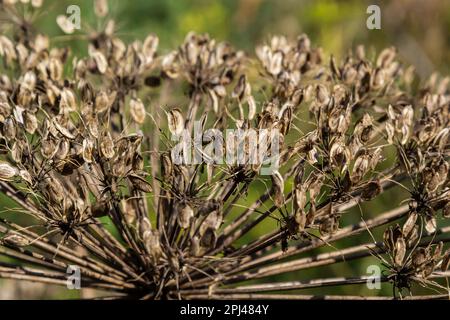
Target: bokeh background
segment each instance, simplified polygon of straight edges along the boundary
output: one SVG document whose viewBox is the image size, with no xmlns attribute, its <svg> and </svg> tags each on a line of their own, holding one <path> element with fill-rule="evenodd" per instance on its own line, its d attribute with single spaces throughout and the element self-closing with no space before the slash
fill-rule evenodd
<svg viewBox="0 0 450 320">
<path fill-rule="evenodd" d="M 164 53 L 176 47 L 189 31 L 206 32 L 219 40 L 225 40 L 253 56 L 255 45 L 268 39 L 271 35 L 282 34 L 293 38 L 302 33 L 307 33 L 314 45 L 323 47 L 326 57 L 331 53 L 339 59 L 358 44 L 364 44 L 369 51 L 376 52 L 387 46 L 397 46 L 402 62 L 415 65 L 419 76 L 424 79 L 434 71 L 449 75 L 450 67 L 450 0 L 426 0 L 369 1 L 353 0 L 346 1 L 328 0 L 185 0 L 139 0 L 119 1 L 109 0 L 109 17 L 115 20 L 118 28 L 117 34 L 126 41 L 145 38 L 148 33 L 156 33 L 160 39 L 160 52 Z M 38 29 L 49 35 L 58 46 L 70 46 L 75 55 L 86 54 L 85 36 L 91 31 L 101 28 L 104 21 L 98 21 L 94 14 L 91 0 L 44 1 L 44 9 L 35 21 Z M 36 284 L 22 283 L 0 280 L 0 299 L 21 298 L 46 299 L 86 298 L 94 293 L 84 291 L 80 292 Z M 302 279 L 341 276 L 353 276 L 365 274 L 368 265 L 378 262 L 372 258 L 284 275 L 273 280 Z M 362 204 L 343 218 L 343 225 L 355 222 L 363 212 L 365 219 L 389 209 L 393 203 L 399 203 L 408 196 L 400 187 L 395 189 L 380 196 L 374 201 Z M 77 4 L 81 10 L 82 29 L 71 36 L 65 36 L 56 25 L 56 15 L 65 14 L 67 6 Z M 384 284 L 381 290 L 370 291 L 363 285 L 334 288 L 326 288 L 326 292 L 332 294 L 355 294 L 390 295 L 392 288 Z M 367 6 L 375 3 L 381 7 L 381 30 L 370 30 L 366 28 Z M 337 248 L 350 243 L 354 245 L 371 241 L 369 234 L 336 243 Z M 274 226 L 269 221 L 247 237 L 252 238 Z M 250 189 L 247 202 L 254 200 L 263 190 L 257 187 Z M 11 203 L 3 197 L 0 203 L 2 208 L 11 207 Z M 304 293 L 324 294 L 320 289 L 300 291 Z M 318 251 L 329 251 L 334 249 L 327 247 Z M 374 236 L 380 236 L 382 230 L 377 230 Z"/>
</svg>

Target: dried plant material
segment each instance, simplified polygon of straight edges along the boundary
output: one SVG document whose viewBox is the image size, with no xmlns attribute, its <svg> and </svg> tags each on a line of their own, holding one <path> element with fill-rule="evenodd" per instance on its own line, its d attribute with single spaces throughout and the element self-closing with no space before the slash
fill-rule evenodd
<svg viewBox="0 0 450 320">
<path fill-rule="evenodd" d="M 130 112 L 132 117 L 135 122 L 139 124 L 143 124 L 145 120 L 146 113 L 144 105 L 140 99 L 131 99 L 130 102 Z"/>
<path fill-rule="evenodd" d="M 304 33 L 293 39 L 275 35 L 248 54 L 205 34 L 189 33 L 178 47 L 159 50 L 159 38 L 151 33 L 142 39 L 120 40 L 116 21 L 110 19 L 106 0 L 94 0 L 94 14 L 101 20 L 96 31 L 87 30 L 79 40 L 88 50 L 73 50 L 35 30 L 22 5 L 42 6 L 39 0 L 0 2 L 0 10 L 5 16 L 0 43 L 1 74 L 0 79 L 0 191 L 15 204 L 0 214 L 0 246 L 15 268 L 3 267 L 0 277 L 66 285 L 54 276 L 68 265 L 80 265 L 83 289 L 96 289 L 99 296 L 142 299 L 281 298 L 287 290 L 319 289 L 327 298 L 330 284 L 349 287 L 365 282 L 368 276 L 336 277 L 334 265 L 367 259 L 384 269 L 380 280 L 393 288 L 393 298 L 414 297 L 419 284 L 433 297 L 437 293 L 449 297 L 442 280 L 449 268 L 448 232 L 449 200 L 450 78 L 434 73 L 426 80 L 415 78 L 414 68 L 398 61 L 396 48 L 383 49 L 375 56 L 361 45 L 341 58 L 324 53 Z M 325 267 L 323 279 L 306 279 L 305 283 L 280 281 L 284 277 L 315 267 Z M 66 34 L 75 33 L 75 28 L 67 16 L 58 16 L 57 23 Z M 379 299 L 392 299 L 381 290 Z M 381 198 L 387 211 L 379 213 Z M 317 298 L 298 294 L 294 298 Z M 344 295 L 338 298 L 352 299 L 356 297 Z"/>
<path fill-rule="evenodd" d="M 181 135 L 184 129 L 184 123 L 183 116 L 180 110 L 176 108 L 171 110 L 167 113 L 168 125 L 169 129 L 172 134 L 177 136 Z"/>
<path fill-rule="evenodd" d="M 14 167 L 7 163 L 2 161 L 1 163 L 0 161 L 0 180 L 7 181 L 8 181 L 14 178 L 18 173 L 18 172 L 17 168 Z"/>
</svg>

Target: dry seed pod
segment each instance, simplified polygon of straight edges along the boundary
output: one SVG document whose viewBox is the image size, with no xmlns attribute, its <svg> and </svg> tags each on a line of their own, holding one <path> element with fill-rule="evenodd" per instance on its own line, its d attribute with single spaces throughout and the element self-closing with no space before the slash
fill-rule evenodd
<svg viewBox="0 0 450 320">
<path fill-rule="evenodd" d="M 130 102 L 130 112 L 133 119 L 136 123 L 140 124 L 144 123 L 145 119 L 146 113 L 144 105 L 140 99 L 131 99 Z"/>
<path fill-rule="evenodd" d="M 402 265 L 404 259 L 406 254 L 406 243 L 403 237 L 398 237 L 397 241 L 395 242 L 394 253 L 394 263 L 399 266 Z"/>
<path fill-rule="evenodd" d="M 418 216 L 417 212 L 414 211 L 410 213 L 408 218 L 404 224 L 402 229 L 402 233 L 408 238 L 408 236 L 413 229 L 417 220 Z"/>
<path fill-rule="evenodd" d="M 135 188 L 139 190 L 140 191 L 147 193 L 151 193 L 152 192 L 152 188 L 150 183 L 146 180 L 143 178 L 135 174 L 132 174 L 128 176 L 128 178 Z"/>
<path fill-rule="evenodd" d="M 111 136 L 109 132 L 107 132 L 102 138 L 100 142 L 100 151 L 102 155 L 103 156 L 107 159 L 110 159 L 114 157 L 115 153 L 114 147 L 114 143 Z"/>
<path fill-rule="evenodd" d="M 186 229 L 189 227 L 191 220 L 192 219 L 194 215 L 194 211 L 193 210 L 188 204 L 184 205 L 178 213 L 177 215 L 177 219 L 178 223 L 181 228 Z"/>
<path fill-rule="evenodd" d="M 59 15 L 58 17 L 57 15 L 56 21 L 58 25 L 64 33 L 68 34 L 72 34 L 75 30 L 75 26 L 74 25 L 69 19 L 66 15 Z"/>
<path fill-rule="evenodd" d="M 18 169 L 9 164 L 9 163 L 1 161 L 0 164 L 0 180 L 5 181 L 11 181 L 18 173 Z"/>
<path fill-rule="evenodd" d="M 16 131 L 16 126 L 15 122 L 12 117 L 7 117 L 3 123 L 2 133 L 3 135 L 7 140 L 11 140 L 15 138 L 17 130 Z"/>
<path fill-rule="evenodd" d="M 179 109 L 175 108 L 168 112 L 167 116 L 169 129 L 172 134 L 173 135 L 180 136 L 182 133 L 184 129 L 184 120 L 181 112 Z"/>
<path fill-rule="evenodd" d="M 89 54 L 94 60 L 98 71 L 102 74 L 104 74 L 106 71 L 108 67 L 108 63 L 103 53 L 97 50 L 92 50 Z"/>
<path fill-rule="evenodd" d="M 34 134 L 35 132 L 38 127 L 38 122 L 36 117 L 34 113 L 32 113 L 27 110 L 25 110 L 22 114 L 24 122 L 24 127 L 26 131 L 30 134 Z"/>
<path fill-rule="evenodd" d="M 95 108 L 96 112 L 101 113 L 109 109 L 114 102 L 117 94 L 115 91 L 108 93 L 104 91 L 100 91 L 97 95 L 95 99 Z"/>
<path fill-rule="evenodd" d="M 276 171 L 271 175 L 272 183 L 272 191 L 273 195 L 274 203 L 277 207 L 281 207 L 284 203 L 284 180 L 280 173 Z"/>
<path fill-rule="evenodd" d="M 93 161 L 94 142 L 90 139 L 89 138 L 85 138 L 83 141 L 82 150 L 82 156 L 85 162 L 90 163 Z"/>
<path fill-rule="evenodd" d="M 64 137 L 71 140 L 75 139 L 75 135 L 72 134 L 67 128 L 62 125 L 54 118 L 52 121 L 52 124 L 57 131 Z"/>
<path fill-rule="evenodd" d="M 425 227 L 426 231 L 430 234 L 435 232 L 437 227 L 436 221 L 435 217 L 426 215 L 425 218 Z"/>
<path fill-rule="evenodd" d="M 0 241 L 8 245 L 9 245 L 17 247 L 22 247 L 26 246 L 31 242 L 19 234 L 9 234 L 4 237 L 0 239 Z"/>
<path fill-rule="evenodd" d="M 94 3 L 94 11 L 96 16 L 99 17 L 105 17 L 108 13 L 108 4 L 107 0 L 95 0 Z"/>
<path fill-rule="evenodd" d="M 72 112 L 76 110 L 76 102 L 74 94 L 70 89 L 64 88 L 62 92 L 61 93 L 60 105 L 60 109 L 63 113 Z"/>
</svg>

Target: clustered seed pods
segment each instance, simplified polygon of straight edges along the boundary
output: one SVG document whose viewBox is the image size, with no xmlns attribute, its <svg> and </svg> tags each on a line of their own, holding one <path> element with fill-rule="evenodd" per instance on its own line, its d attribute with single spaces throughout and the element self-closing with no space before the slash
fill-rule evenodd
<svg viewBox="0 0 450 320">
<path fill-rule="evenodd" d="M 1 277 L 17 278 L 17 272 L 33 281 L 60 284 L 66 279 L 66 265 L 80 265 L 84 286 L 123 297 L 153 299 L 231 298 L 233 293 L 249 297 L 280 297 L 284 290 L 311 288 L 326 289 L 330 282 L 354 284 L 342 276 L 311 280 L 307 286 L 281 281 L 279 275 L 373 255 L 372 261 L 386 269 L 382 281 L 392 281 L 395 298 L 414 291 L 414 283 L 448 294 L 447 289 L 439 278 L 446 276 L 450 262 L 446 222 L 450 215 L 449 144 L 450 104 L 449 78 L 435 74 L 412 89 L 414 69 L 400 64 L 395 47 L 384 49 L 371 60 L 361 45 L 338 61 L 333 55 L 326 63 L 321 48 L 314 46 L 304 33 L 293 40 L 277 35 L 248 55 L 225 42 L 218 42 L 206 34 L 189 33 L 179 47 L 160 55 L 158 36 L 150 34 L 142 40 L 127 42 L 119 38 L 106 0 L 94 1 L 94 12 L 104 28 L 86 35 L 86 57 L 75 57 L 69 48 L 56 47 L 50 38 L 38 32 L 21 14 L 26 6 L 41 7 L 41 1 L 0 1 L 0 11 L 8 27 L 0 37 L 0 191 L 21 208 L 0 213 L 0 246 L 8 248 L 0 252 L 37 269 L 2 267 Z M 363 233 L 372 236 L 374 227 L 384 227 L 383 241 L 361 245 L 353 236 Z M 77 32 L 66 16 L 59 16 L 55 22 L 66 34 Z M 390 210 L 384 213 L 377 212 L 381 203 Z M 23 215 L 23 219 L 10 219 L 10 215 Z M 323 247 L 330 252 L 311 251 Z M 258 279 L 259 285 L 247 284 Z M 183 161 L 173 156 L 181 153 Z M 35 217 L 29 222 L 25 215 Z"/>
</svg>

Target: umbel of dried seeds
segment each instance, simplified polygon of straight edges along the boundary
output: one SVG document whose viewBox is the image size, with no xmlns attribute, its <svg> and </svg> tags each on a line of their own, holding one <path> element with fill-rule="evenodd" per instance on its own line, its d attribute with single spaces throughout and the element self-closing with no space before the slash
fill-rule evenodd
<svg viewBox="0 0 450 320">
<path fill-rule="evenodd" d="M 301 270 L 368 259 L 384 270 L 378 280 L 393 288 L 393 296 L 379 296 L 380 290 L 364 297 L 423 299 L 414 289 L 422 285 L 430 298 L 448 298 L 449 252 L 450 228 L 444 224 L 450 216 L 449 139 L 450 103 L 449 78 L 435 73 L 428 79 L 415 79 L 413 68 L 401 64 L 393 47 L 382 50 L 373 60 L 368 58 L 362 45 L 339 61 L 327 55 L 303 34 L 292 40 L 276 35 L 256 48 L 254 53 L 245 53 L 205 35 L 189 33 L 182 44 L 166 54 L 160 54 L 156 34 L 127 44 L 116 35 L 114 21 L 108 19 L 108 1 L 94 1 L 94 12 L 106 27 L 86 37 L 87 57 L 74 57 L 68 48 L 54 46 L 52 40 L 23 16 L 23 6 L 39 11 L 43 1 L 1 1 L 2 33 L 0 40 L 0 191 L 15 203 L 15 208 L 0 213 L 0 254 L 12 258 L 14 262 L 0 262 L 0 278 L 67 286 L 67 266 L 78 265 L 84 289 L 97 289 L 108 297 L 146 299 L 275 299 L 279 298 L 312 299 L 316 294 L 300 294 L 306 287 L 327 298 L 360 299 L 358 288 L 369 280 L 364 273 L 347 278 L 322 271 L 323 279 L 305 279 Z M 250 162 L 251 141 L 225 141 L 244 145 L 243 162 L 221 162 L 209 161 L 176 163 L 172 157 L 173 148 L 184 133 L 191 134 L 198 124 L 201 130 L 222 133 L 229 129 L 253 130 L 257 134 L 276 131 L 280 134 L 278 154 L 273 154 L 270 143 L 261 151 L 268 157 L 278 156 L 278 167 L 269 175 L 261 174 L 261 163 Z M 407 197 L 390 202 L 388 212 L 366 212 L 349 210 L 398 188 L 406 190 Z M 204 135 L 193 150 L 209 160 L 215 145 L 213 135 Z M 328 294 L 329 286 L 355 285 L 354 295 L 336 296 Z M 74 25 L 61 15 L 56 22 L 66 34 L 75 32 Z M 343 224 L 342 215 L 353 215 L 356 224 Z M 366 244 L 357 239 L 360 234 L 370 235 L 372 240 Z M 371 231 L 378 227 L 385 230 L 381 238 Z M 314 249 L 329 248 L 328 252 L 318 254 Z M 281 280 L 286 273 L 293 281 Z M 179 88 L 190 88 L 182 95 Z M 262 98 L 253 94 L 263 90 Z"/>
</svg>

